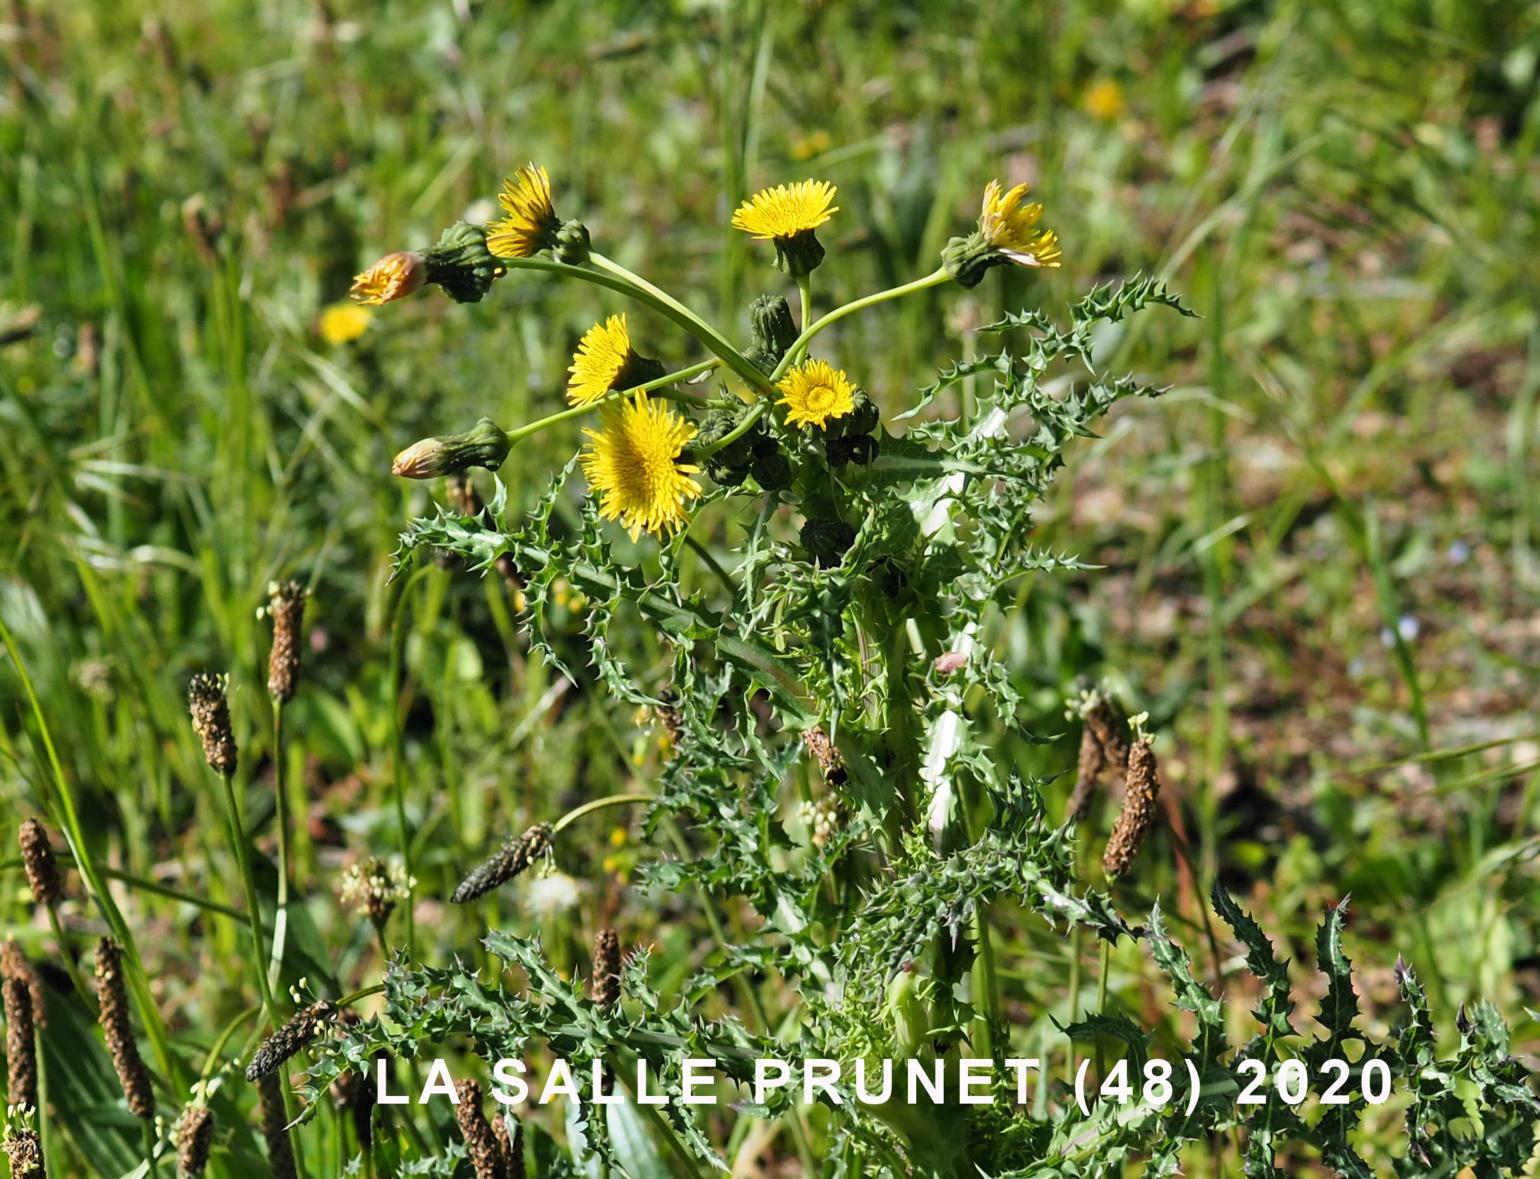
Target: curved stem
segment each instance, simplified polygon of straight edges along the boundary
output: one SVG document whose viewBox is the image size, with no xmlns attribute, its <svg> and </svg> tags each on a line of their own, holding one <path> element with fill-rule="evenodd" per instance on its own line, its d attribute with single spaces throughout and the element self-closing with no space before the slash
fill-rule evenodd
<svg viewBox="0 0 1540 1179">
<path fill-rule="evenodd" d="M 232 774 L 225 772 L 218 775 L 224 787 L 228 832 L 237 861 L 245 894 L 253 952 L 253 965 L 257 978 L 264 1012 L 268 1020 L 274 1027 L 278 1026 L 276 1011 L 267 975 L 267 957 L 264 946 L 260 906 L 240 812 L 235 794 Z"/>
<path fill-rule="evenodd" d="M 95 994 L 87 985 L 81 974 L 73 951 L 66 937 L 55 906 L 51 904 L 46 906 L 49 919 L 64 965 L 74 987 L 85 1005 L 86 1009 L 94 1014 L 96 1010 Z"/>
<path fill-rule="evenodd" d="M 747 359 L 713 327 L 682 303 L 657 286 L 598 252 L 592 252 L 589 259 L 592 265 L 632 285 L 668 309 L 674 318 L 694 334 L 712 351 L 721 357 L 753 387 L 768 389 L 763 373 Z"/>
<path fill-rule="evenodd" d="M 222 1030 L 210 1049 L 199 1077 L 200 1083 L 205 1083 L 212 1077 L 223 1051 L 225 1045 L 243 1023 L 261 1013 L 260 1007 L 253 1007 L 243 1011 L 233 1018 Z M 201 1105 L 206 1103 L 207 1094 L 200 1091 L 194 1095 L 194 1104 Z"/>
<path fill-rule="evenodd" d="M 654 798 L 649 794 L 638 792 L 631 792 L 604 797 L 581 805 L 560 817 L 552 826 L 552 835 L 558 834 L 573 823 L 591 813 L 611 807 L 651 802 Z"/>
<path fill-rule="evenodd" d="M 769 378 L 771 383 L 776 382 L 793 363 L 795 359 L 813 337 L 842 318 L 876 304 L 930 288 L 949 280 L 949 276 L 943 267 L 919 279 L 860 298 L 836 308 L 805 328 L 788 350 Z"/>
<path fill-rule="evenodd" d="M 722 336 L 676 300 L 601 255 L 593 254 L 590 258 L 593 267 L 574 266 L 541 258 L 500 258 L 499 263 L 510 269 L 525 269 L 580 279 L 624 294 L 651 307 L 689 332 L 756 389 L 768 391 L 769 387 L 762 372 L 756 368 Z"/>
</svg>

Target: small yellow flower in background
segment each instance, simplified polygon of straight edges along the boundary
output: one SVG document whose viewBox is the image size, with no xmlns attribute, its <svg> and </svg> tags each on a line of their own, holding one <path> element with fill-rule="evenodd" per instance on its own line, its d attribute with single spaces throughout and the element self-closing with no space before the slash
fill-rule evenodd
<svg viewBox="0 0 1540 1179">
<path fill-rule="evenodd" d="M 1083 97 L 1083 105 L 1086 111 L 1099 120 L 1109 122 L 1116 121 L 1126 113 L 1127 105 L 1122 87 L 1116 81 L 1109 79 L 1101 79 L 1089 86 Z"/>
<path fill-rule="evenodd" d="M 830 420 L 841 418 L 853 411 L 855 389 L 845 373 L 818 359 L 811 359 L 787 372 L 776 387 L 784 394 L 778 404 L 787 406 L 787 423 L 793 425 L 810 424 L 824 429 Z"/>
<path fill-rule="evenodd" d="M 372 322 L 373 314 L 366 307 L 345 303 L 328 306 L 320 313 L 317 323 L 318 334 L 329 344 L 335 346 L 350 342 L 362 336 Z"/>
<path fill-rule="evenodd" d="M 427 259 L 423 254 L 409 251 L 397 251 L 385 256 L 354 278 L 349 294 L 358 303 L 368 305 L 382 305 L 410 295 L 421 287 L 427 279 Z"/>
<path fill-rule="evenodd" d="M 807 275 L 821 263 L 825 252 L 813 231 L 828 222 L 838 207 L 831 205 L 838 190 L 830 182 L 809 180 L 762 190 L 745 201 L 734 213 L 731 222 L 732 226 L 750 234 L 757 239 L 773 241 L 777 255 L 776 264 L 795 276 Z"/>
<path fill-rule="evenodd" d="M 789 153 L 793 159 L 800 161 L 805 160 L 829 150 L 834 142 L 829 132 L 823 129 L 818 129 L 794 141 L 790 146 Z"/>
<path fill-rule="evenodd" d="M 1041 230 L 1036 227 L 1044 209 L 1040 202 L 1023 203 L 1030 190 L 1027 184 L 1019 184 L 1004 193 L 998 180 L 993 180 L 987 185 L 983 201 L 978 229 L 989 246 L 1017 264 L 1028 266 L 1056 267 L 1060 265 L 1061 253 L 1056 234 L 1051 230 Z"/>
<path fill-rule="evenodd" d="M 549 176 L 543 167 L 530 163 L 517 170 L 513 176 L 505 180 L 498 201 L 506 216 L 488 226 L 487 247 L 492 254 L 503 257 L 526 258 L 556 245 L 560 222 L 554 211 Z"/>
<path fill-rule="evenodd" d="M 644 393 L 630 401 L 601 409 L 601 431 L 584 429 L 591 441 L 580 460 L 591 490 L 600 497 L 600 515 L 605 519 L 619 521 L 635 541 L 643 530 L 659 535 L 669 533 L 686 521 L 685 503 L 701 495 L 700 485 L 691 477 L 700 467 L 676 461 L 697 432 L 695 427 L 663 403 L 650 401 Z"/>
<path fill-rule="evenodd" d="M 628 833 L 624 827 L 616 826 L 611 831 L 609 835 L 609 842 L 612 847 L 617 848 L 623 847 L 626 843 L 628 839 Z"/>
<path fill-rule="evenodd" d="M 614 391 L 628 389 L 665 374 L 661 364 L 636 352 L 631 343 L 624 314 L 617 314 L 590 328 L 581 339 L 569 370 L 571 376 L 567 390 L 567 400 L 574 405 L 586 405 L 602 399 Z"/>
</svg>

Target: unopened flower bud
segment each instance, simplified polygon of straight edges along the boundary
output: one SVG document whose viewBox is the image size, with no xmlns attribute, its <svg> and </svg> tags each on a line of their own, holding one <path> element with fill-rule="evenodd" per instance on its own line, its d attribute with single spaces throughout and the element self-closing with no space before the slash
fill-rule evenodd
<svg viewBox="0 0 1540 1179">
<path fill-rule="evenodd" d="M 461 221 L 447 228 L 438 242 L 425 253 L 426 281 L 440 285 L 457 303 L 479 302 L 489 291 L 494 281 L 506 272 L 506 267 L 491 254 L 487 247 L 485 228 Z"/>
<path fill-rule="evenodd" d="M 755 299 L 750 308 L 750 319 L 754 345 L 768 354 L 778 363 L 798 337 L 798 330 L 788 302 L 784 296 L 768 294 Z"/>
<path fill-rule="evenodd" d="M 557 260 L 568 265 L 582 265 L 589 260 L 591 248 L 589 231 L 583 222 L 575 220 L 564 221 L 556 236 L 557 243 L 555 253 Z"/>
<path fill-rule="evenodd" d="M 386 255 L 354 278 L 349 294 L 356 302 L 369 305 L 380 305 L 404 298 L 421 288 L 428 279 L 428 261 L 422 253 L 413 251 L 397 251 Z"/>
<path fill-rule="evenodd" d="M 803 547 L 820 567 L 833 567 L 838 565 L 855 540 L 855 529 L 838 519 L 813 518 L 806 521 L 799 534 Z"/>
<path fill-rule="evenodd" d="M 786 457 L 777 451 L 773 451 L 767 454 L 755 454 L 749 470 L 763 491 L 777 491 L 787 489 L 792 483 L 792 467 Z"/>
<path fill-rule="evenodd" d="M 392 474 L 403 478 L 424 479 L 458 473 L 472 467 L 482 467 L 495 471 L 506 459 L 511 446 L 507 433 L 489 418 L 483 417 L 469 430 L 459 434 L 423 439 L 400 451 L 393 460 Z"/>
</svg>

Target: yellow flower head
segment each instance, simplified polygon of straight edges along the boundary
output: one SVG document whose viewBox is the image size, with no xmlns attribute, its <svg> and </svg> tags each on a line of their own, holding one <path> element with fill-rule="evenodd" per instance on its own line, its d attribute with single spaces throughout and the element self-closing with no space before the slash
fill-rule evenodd
<svg viewBox="0 0 1540 1179">
<path fill-rule="evenodd" d="M 732 217 L 731 226 L 749 233 L 759 240 L 788 239 L 800 233 L 813 230 L 828 222 L 838 207 L 830 207 L 837 191 L 829 182 L 809 180 L 788 185 L 779 185 L 756 193 L 742 204 Z"/>
<path fill-rule="evenodd" d="M 831 183 L 811 180 L 780 186 L 760 191 L 744 202 L 733 215 L 731 224 L 761 240 L 772 240 L 776 254 L 776 265 L 797 277 L 808 275 L 823 261 L 824 251 L 814 231 L 827 222 L 838 209 L 832 203 L 837 190 Z"/>
<path fill-rule="evenodd" d="M 643 530 L 660 535 L 671 532 L 686 520 L 685 503 L 701 495 L 700 485 L 689 476 L 700 472 L 697 466 L 676 461 L 696 432 L 696 428 L 662 402 L 650 402 L 644 393 L 633 399 L 601 410 L 602 430 L 584 430 L 591 440 L 580 461 L 591 490 L 600 497 L 600 515 L 607 520 L 618 520 L 635 541 Z"/>
<path fill-rule="evenodd" d="M 381 305 L 410 295 L 423 285 L 427 277 L 427 262 L 423 253 L 398 251 L 385 256 L 355 278 L 349 293 L 355 302 L 367 305 Z"/>
<path fill-rule="evenodd" d="M 624 314 L 619 314 L 593 326 L 582 337 L 569 370 L 571 376 L 567 390 L 567 398 L 572 405 L 587 405 L 603 398 L 613 391 L 626 389 L 663 375 L 663 366 L 653 359 L 641 356 L 632 346 Z"/>
<path fill-rule="evenodd" d="M 498 200 L 506 216 L 488 226 L 487 248 L 492 254 L 503 257 L 525 258 L 555 246 L 560 222 L 554 211 L 549 176 L 543 167 L 530 163 L 518 169 L 512 177 L 506 179 Z"/>
<path fill-rule="evenodd" d="M 1113 79 L 1100 79 L 1092 84 L 1086 91 L 1083 98 L 1083 105 L 1092 116 L 1102 121 L 1111 122 L 1121 118 L 1126 112 L 1127 106 L 1122 87 Z"/>
<path fill-rule="evenodd" d="M 786 373 L 777 386 L 783 395 L 778 404 L 787 406 L 787 423 L 793 425 L 810 424 L 826 430 L 828 421 L 843 417 L 853 412 L 855 388 L 845 373 L 818 359 L 810 359 Z"/>
<path fill-rule="evenodd" d="M 350 342 L 362 336 L 371 322 L 372 314 L 367 308 L 344 303 L 328 307 L 321 312 L 317 324 L 317 330 L 326 343 L 335 346 Z"/>
<path fill-rule="evenodd" d="M 1029 185 L 1019 184 L 1004 193 L 998 180 L 993 180 L 986 187 L 979 222 L 979 231 L 990 247 L 1017 264 L 1036 267 L 1056 267 L 1060 265 L 1061 253 L 1056 235 L 1052 230 L 1043 230 L 1036 228 L 1044 209 L 1040 202 L 1023 203 L 1029 191 Z"/>
</svg>

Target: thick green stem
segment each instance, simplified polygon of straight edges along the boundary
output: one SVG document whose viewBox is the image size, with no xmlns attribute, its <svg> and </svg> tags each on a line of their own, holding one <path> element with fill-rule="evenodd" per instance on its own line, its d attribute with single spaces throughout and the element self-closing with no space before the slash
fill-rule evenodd
<svg viewBox="0 0 1540 1179">
<path fill-rule="evenodd" d="M 800 313 L 799 325 L 804 331 L 811 325 L 811 291 L 812 277 L 809 273 L 798 276 L 797 281 L 799 295 Z M 800 354 L 795 357 L 793 362 L 800 359 Z M 789 351 L 796 351 L 796 345 Z"/>
<path fill-rule="evenodd" d="M 257 979 L 264 1012 L 270 1024 L 275 1027 L 279 1024 L 267 973 L 267 956 L 264 944 L 260 904 L 231 772 L 223 772 L 218 775 L 222 783 L 227 814 L 227 830 L 238 865 L 242 881 L 249 920 L 253 958 L 252 963 Z"/>
<path fill-rule="evenodd" d="M 873 305 L 932 287 L 949 280 L 950 275 L 942 268 L 922 278 L 860 298 L 836 308 L 805 328 L 793 343 L 769 378 L 772 385 L 795 363 L 795 358 L 804 350 L 811 339 L 832 324 L 849 315 Z"/>
</svg>

